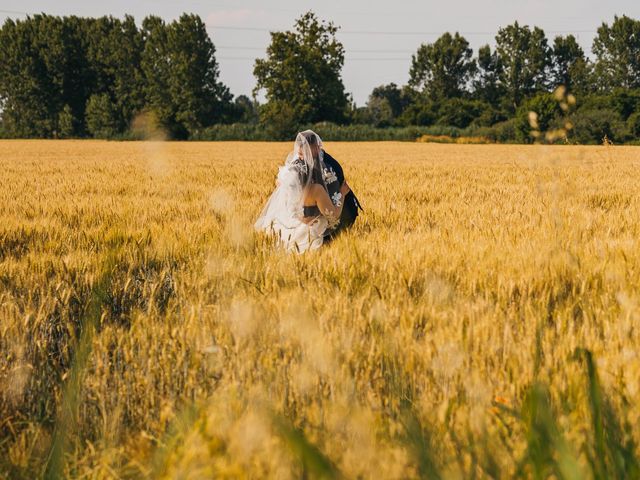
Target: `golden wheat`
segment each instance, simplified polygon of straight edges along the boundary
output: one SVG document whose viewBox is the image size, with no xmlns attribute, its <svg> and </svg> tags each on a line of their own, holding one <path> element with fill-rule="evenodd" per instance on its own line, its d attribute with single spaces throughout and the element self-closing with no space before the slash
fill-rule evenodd
<svg viewBox="0 0 640 480">
<path fill-rule="evenodd" d="M 273 187 L 277 169 L 292 146 L 288 143 L 200 143 L 68 141 L 1 141 L 0 156 L 0 476 L 30 478 L 44 474 L 98 478 L 168 477 L 173 478 L 342 476 L 348 478 L 396 478 L 442 476 L 448 478 L 533 476 L 534 462 L 518 470 L 532 443 L 519 416 L 536 382 L 546 385 L 565 447 L 557 449 L 571 461 L 577 479 L 588 469 L 591 415 L 583 364 L 574 357 L 578 347 L 592 351 L 611 410 L 620 419 L 625 446 L 640 443 L 640 308 L 640 174 L 637 148 L 411 144 L 407 143 L 328 143 L 325 148 L 343 164 L 347 179 L 366 209 L 351 230 L 320 251 L 299 256 L 283 254 L 251 227 Z"/>
</svg>

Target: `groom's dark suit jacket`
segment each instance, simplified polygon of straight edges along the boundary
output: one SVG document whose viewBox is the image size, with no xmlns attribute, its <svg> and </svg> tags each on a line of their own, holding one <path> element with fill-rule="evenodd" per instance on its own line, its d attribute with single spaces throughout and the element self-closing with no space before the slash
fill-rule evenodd
<svg viewBox="0 0 640 480">
<path fill-rule="evenodd" d="M 325 235 L 325 241 L 326 241 L 332 238 L 342 230 L 351 226 L 355 221 L 358 214 L 358 209 L 363 210 L 358 200 L 352 190 L 344 197 L 344 204 L 340 219 L 338 226 L 334 230 L 328 231 Z M 344 175 L 343 170 L 339 162 L 326 152 L 323 149 L 323 159 L 326 166 L 334 171 L 338 180 L 338 189 L 344 182 Z"/>
</svg>

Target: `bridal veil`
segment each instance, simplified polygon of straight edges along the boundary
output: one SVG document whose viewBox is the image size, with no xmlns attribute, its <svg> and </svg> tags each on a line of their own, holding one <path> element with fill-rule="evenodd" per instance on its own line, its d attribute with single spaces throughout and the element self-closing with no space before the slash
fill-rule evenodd
<svg viewBox="0 0 640 480">
<path fill-rule="evenodd" d="M 313 183 L 319 184 L 327 189 L 323 174 L 325 167 L 323 160 L 322 139 L 310 129 L 297 134 L 292 151 L 288 155 L 283 166 L 280 166 L 277 178 L 277 186 L 267 202 L 255 224 L 255 229 L 275 235 L 283 246 L 289 251 L 302 252 L 319 248 L 322 244 L 324 234 L 328 226 L 328 221 L 326 217 L 319 215 L 307 224 L 304 220 L 304 198 L 306 189 Z"/>
</svg>

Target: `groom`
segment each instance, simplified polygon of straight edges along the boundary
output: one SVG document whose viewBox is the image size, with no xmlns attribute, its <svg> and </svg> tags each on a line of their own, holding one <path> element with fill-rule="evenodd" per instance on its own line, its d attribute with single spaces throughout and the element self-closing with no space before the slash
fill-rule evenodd
<svg viewBox="0 0 640 480">
<path fill-rule="evenodd" d="M 341 231 L 351 226 L 355 221 L 358 214 L 358 209 L 363 210 L 357 198 L 350 188 L 344 199 L 341 198 L 340 189 L 345 181 L 343 169 L 337 160 L 336 160 L 316 143 L 316 135 L 312 133 L 308 135 L 303 132 L 315 157 L 322 151 L 325 168 L 323 175 L 329 195 L 333 202 L 339 201 L 343 201 L 344 205 L 342 211 L 338 224 L 332 229 L 328 229 L 325 233 L 323 243 L 327 243 L 334 239 Z"/>
</svg>

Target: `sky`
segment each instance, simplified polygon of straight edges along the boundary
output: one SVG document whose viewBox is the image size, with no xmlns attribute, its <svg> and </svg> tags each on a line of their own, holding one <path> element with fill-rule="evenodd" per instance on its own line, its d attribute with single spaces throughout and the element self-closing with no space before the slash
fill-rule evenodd
<svg viewBox="0 0 640 480">
<path fill-rule="evenodd" d="M 270 39 L 269 31 L 291 30 L 296 18 L 312 9 L 320 19 L 331 21 L 341 28 L 336 36 L 345 46 L 345 62 L 342 75 L 345 88 L 359 106 L 364 105 L 374 87 L 393 82 L 399 85 L 407 84 L 412 55 L 422 43 L 432 43 L 445 31 L 458 32 L 466 37 L 475 51 L 484 44 L 492 45 L 498 29 L 517 20 L 520 24 L 543 27 L 551 44 L 556 35 L 574 34 L 587 54 L 591 54 L 591 45 L 597 29 L 604 22 L 611 24 L 615 15 L 624 15 L 640 19 L 640 0 L 478 0 L 438 1 L 398 0 L 391 2 L 364 0 L 330 0 L 319 2 L 300 0 L 263 1 L 149 0 L 59 0 L 53 1 L 31 0 L 0 0 L 0 22 L 8 17 L 23 18 L 25 13 L 46 13 L 56 15 L 96 16 L 111 15 L 118 17 L 131 13 L 139 24 L 150 13 L 171 21 L 184 12 L 199 14 L 208 27 L 208 31 L 216 48 L 216 54 L 220 67 L 220 80 L 228 86 L 234 95 L 251 95 L 255 82 L 252 72 L 255 58 L 263 58 Z M 261 92 L 257 99 L 265 98 Z"/>
</svg>

